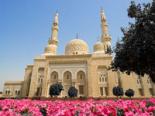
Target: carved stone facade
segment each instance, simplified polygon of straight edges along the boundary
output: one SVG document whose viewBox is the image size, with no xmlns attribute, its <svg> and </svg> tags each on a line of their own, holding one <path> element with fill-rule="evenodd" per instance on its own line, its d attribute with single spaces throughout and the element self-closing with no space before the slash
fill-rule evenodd
<svg viewBox="0 0 155 116">
<path fill-rule="evenodd" d="M 3 93 L 3 97 L 21 97 L 22 95 L 22 89 L 23 81 L 7 81 L 6 83 L 5 81 Z"/>
<path fill-rule="evenodd" d="M 142 97 L 142 96 L 146 97 L 155 96 L 155 86 L 147 76 L 143 78 L 139 78 L 136 74 L 132 73 L 128 75 L 124 73 L 114 71 L 109 69 L 112 59 L 112 54 L 107 53 L 107 49 L 111 47 L 111 38 L 108 32 L 108 27 L 105 15 L 103 11 L 101 11 L 101 27 L 102 29 L 101 40 L 94 44 L 94 49 L 93 53 L 89 53 L 89 49 L 87 43 L 82 40 L 78 38 L 72 40 L 66 45 L 65 54 L 63 55 L 57 55 L 58 35 L 58 12 L 55 17 L 52 28 L 52 34 L 49 41 L 47 46 L 45 49 L 45 53 L 39 56 L 34 59 L 34 65 L 28 65 L 25 70 L 25 74 L 24 81 L 18 82 L 5 82 L 4 87 L 3 96 L 8 97 L 19 97 L 17 96 L 26 97 L 26 96 L 31 97 L 37 96 L 44 97 L 49 97 L 49 88 L 52 84 L 57 83 L 61 83 L 64 89 L 59 97 L 63 97 L 68 96 L 68 91 L 69 87 L 74 86 L 78 91 L 78 96 L 95 97 L 113 97 L 112 89 L 116 86 L 121 86 L 124 90 L 131 89 L 135 90 L 135 97 Z"/>
</svg>

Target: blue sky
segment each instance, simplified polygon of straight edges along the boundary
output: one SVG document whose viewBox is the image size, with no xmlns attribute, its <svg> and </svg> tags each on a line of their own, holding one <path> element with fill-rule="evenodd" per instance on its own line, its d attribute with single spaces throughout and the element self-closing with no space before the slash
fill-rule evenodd
<svg viewBox="0 0 155 116">
<path fill-rule="evenodd" d="M 115 46 L 115 43 L 122 35 L 120 28 L 128 25 L 128 23 L 130 20 L 127 16 L 127 9 L 131 0 L 0 0 L 0 91 L 2 90 L 4 81 L 9 80 L 23 80 L 24 76 L 24 70 L 27 64 L 33 64 L 33 58 L 43 53 L 43 52 L 51 33 L 51 28 L 53 17 L 56 11 L 60 12 L 59 13 L 59 43 L 58 54 L 63 54 L 65 46 L 71 39 L 75 38 L 77 32 L 80 35 L 78 36 L 88 43 L 90 51 L 92 51 L 93 45 L 97 40 L 101 33 L 100 24 L 100 18 L 99 14 L 100 12 L 100 8 L 103 7 L 106 15 L 109 27 L 109 32 L 112 38 L 112 45 Z M 149 2 L 152 0 L 136 0 L 136 2 Z"/>
</svg>

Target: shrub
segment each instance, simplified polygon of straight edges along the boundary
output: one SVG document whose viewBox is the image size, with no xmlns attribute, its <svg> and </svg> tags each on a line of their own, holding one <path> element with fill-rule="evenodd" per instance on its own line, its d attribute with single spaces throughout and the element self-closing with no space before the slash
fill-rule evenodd
<svg viewBox="0 0 155 116">
<path fill-rule="evenodd" d="M 71 86 L 68 91 L 68 96 L 72 98 L 75 97 L 77 97 L 78 91 L 75 87 Z"/>
<path fill-rule="evenodd" d="M 63 90 L 63 86 L 59 83 L 58 83 L 51 85 L 49 90 L 49 94 L 51 97 L 60 95 L 61 91 Z"/>
<path fill-rule="evenodd" d="M 116 87 L 114 87 L 113 90 L 113 94 L 118 97 L 119 95 L 120 97 L 124 95 L 123 88 L 122 88 L 118 86 Z"/>
<path fill-rule="evenodd" d="M 127 91 L 126 89 L 125 95 L 130 98 L 134 96 L 134 90 L 132 89 L 128 89 Z"/>
</svg>

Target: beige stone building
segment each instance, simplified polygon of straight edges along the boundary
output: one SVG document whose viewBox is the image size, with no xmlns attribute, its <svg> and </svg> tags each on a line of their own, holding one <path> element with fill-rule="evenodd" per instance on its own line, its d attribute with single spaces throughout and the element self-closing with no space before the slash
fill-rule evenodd
<svg viewBox="0 0 155 116">
<path fill-rule="evenodd" d="M 22 94 L 21 94 L 23 83 L 23 81 L 8 81 L 4 83 L 3 97 L 21 97 Z"/>
<path fill-rule="evenodd" d="M 69 86 L 75 86 L 78 90 L 78 96 L 95 97 L 113 97 L 112 89 L 116 86 L 121 86 L 124 90 L 124 91 L 130 88 L 135 91 L 135 97 L 142 97 L 140 96 L 149 97 L 155 95 L 154 86 L 149 77 L 145 76 L 145 77 L 139 79 L 137 75 L 133 73 L 131 75 L 127 75 L 123 73 L 114 71 L 108 69 L 110 65 L 113 58 L 111 54 L 107 53 L 107 51 L 111 46 L 111 38 L 108 32 L 108 27 L 105 15 L 102 9 L 100 13 L 101 17 L 101 39 L 92 45 L 93 49 L 92 53 L 89 52 L 89 48 L 86 42 L 81 39 L 77 38 L 71 40 L 66 46 L 64 55 L 57 55 L 57 49 L 59 41 L 58 36 L 59 26 L 58 17 L 58 13 L 55 15 L 51 31 L 51 36 L 43 54 L 39 56 L 34 59 L 34 65 L 28 65 L 25 70 L 25 74 L 24 81 L 16 82 L 6 82 L 4 85 L 4 92 L 3 96 L 12 96 L 10 97 L 20 96 L 24 97 L 26 96 L 31 97 L 36 96 L 49 97 L 49 87 L 53 84 L 58 82 L 62 84 L 64 89 L 61 93 L 60 97 L 64 97 L 67 96 Z"/>
</svg>

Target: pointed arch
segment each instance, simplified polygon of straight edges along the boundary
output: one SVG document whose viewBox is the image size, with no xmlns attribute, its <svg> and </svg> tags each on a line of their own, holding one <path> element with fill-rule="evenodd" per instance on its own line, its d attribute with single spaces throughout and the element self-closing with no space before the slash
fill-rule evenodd
<svg viewBox="0 0 155 116">
<path fill-rule="evenodd" d="M 109 92 L 108 94 L 108 68 L 106 66 L 102 65 L 101 65 L 97 67 L 99 68 L 97 70 L 98 78 L 99 86 L 100 96 L 108 96 Z"/>
<path fill-rule="evenodd" d="M 68 96 L 68 91 L 69 89 L 72 85 L 72 73 L 70 71 L 66 71 L 65 73 L 64 71 L 63 78 L 63 85 L 64 91 L 63 92 L 63 96 Z"/>
<path fill-rule="evenodd" d="M 45 69 L 42 67 L 41 66 L 38 70 L 38 82 L 41 86 L 43 82 Z"/>
<path fill-rule="evenodd" d="M 77 83 L 85 83 L 85 72 L 81 71 L 78 71 L 77 74 Z"/>
<path fill-rule="evenodd" d="M 80 96 L 86 95 L 85 94 L 85 80 L 86 82 L 85 78 L 86 80 L 86 75 L 84 71 L 78 71 L 77 74 L 77 85 L 78 89 L 79 93 L 78 91 L 79 95 Z"/>
<path fill-rule="evenodd" d="M 50 76 L 50 81 L 53 83 L 57 83 L 58 81 L 58 72 L 54 71 L 53 71 Z"/>
<path fill-rule="evenodd" d="M 38 68 L 38 72 L 39 74 L 43 74 L 44 73 L 44 69 L 45 68 L 42 67 Z"/>
<path fill-rule="evenodd" d="M 64 71 L 63 78 L 63 83 L 68 84 L 72 84 L 72 75 L 70 71 L 66 71 L 65 73 Z"/>
</svg>

